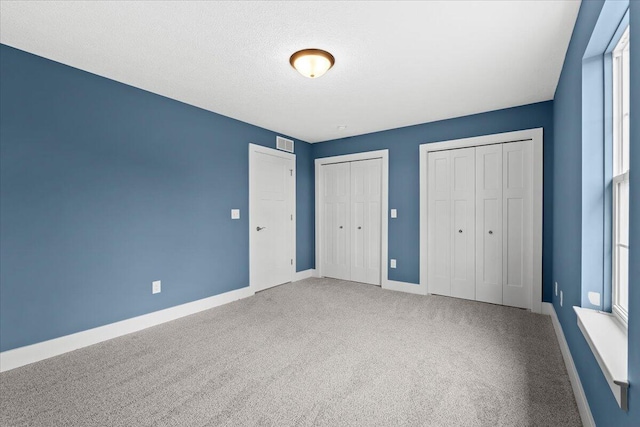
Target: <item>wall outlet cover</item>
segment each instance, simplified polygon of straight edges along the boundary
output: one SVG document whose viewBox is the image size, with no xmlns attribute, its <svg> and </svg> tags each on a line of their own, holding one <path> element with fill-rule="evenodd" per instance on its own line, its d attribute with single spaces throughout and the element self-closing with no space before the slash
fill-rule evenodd
<svg viewBox="0 0 640 427">
<path fill-rule="evenodd" d="M 589 291 L 591 292 L 588 292 L 588 297 L 589 301 L 592 305 L 600 307 L 600 294 L 601 293 Z"/>
<path fill-rule="evenodd" d="M 240 219 L 240 210 L 238 209 L 231 209 L 231 219 Z"/>
<path fill-rule="evenodd" d="M 391 259 L 390 262 L 390 268 L 396 268 L 396 259 Z"/>
<path fill-rule="evenodd" d="M 160 293 L 161 291 L 161 281 L 153 281 L 152 284 L 152 294 Z"/>
<path fill-rule="evenodd" d="M 391 218 L 397 218 L 397 209 L 391 209 L 391 215 L 390 213 Z"/>
</svg>

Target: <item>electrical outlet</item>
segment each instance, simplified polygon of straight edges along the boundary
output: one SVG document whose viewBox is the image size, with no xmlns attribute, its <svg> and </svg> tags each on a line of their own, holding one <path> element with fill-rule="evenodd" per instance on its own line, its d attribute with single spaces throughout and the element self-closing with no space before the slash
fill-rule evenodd
<svg viewBox="0 0 640 427">
<path fill-rule="evenodd" d="M 397 218 L 397 209 L 391 209 L 391 218 Z"/>
<path fill-rule="evenodd" d="M 563 304 L 563 292 L 561 289 L 560 294 L 560 305 L 562 308 Z"/>
<path fill-rule="evenodd" d="M 396 267 L 396 259 L 391 259 L 390 262 L 390 268 L 391 268 L 395 269 Z"/>
<path fill-rule="evenodd" d="M 161 281 L 157 280 L 159 281 L 153 281 L 152 284 L 152 294 L 160 293 L 161 291 Z"/>
<path fill-rule="evenodd" d="M 558 284 L 559 283 L 555 282 L 555 296 L 558 296 Z"/>
<path fill-rule="evenodd" d="M 231 219 L 240 219 L 240 210 L 238 209 L 231 209 Z"/>
</svg>

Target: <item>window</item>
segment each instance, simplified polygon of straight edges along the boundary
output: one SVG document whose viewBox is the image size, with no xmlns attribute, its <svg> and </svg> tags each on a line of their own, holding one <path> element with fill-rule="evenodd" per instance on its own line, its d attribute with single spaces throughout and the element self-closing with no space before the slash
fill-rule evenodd
<svg viewBox="0 0 640 427">
<path fill-rule="evenodd" d="M 630 90 L 629 85 L 630 80 L 629 51 L 629 27 L 627 27 L 613 51 L 612 71 L 613 79 L 613 178 L 612 249 L 612 310 L 615 315 L 626 324 L 628 317 L 628 293 L 629 279 L 628 274 L 629 240 L 629 109 Z"/>
</svg>

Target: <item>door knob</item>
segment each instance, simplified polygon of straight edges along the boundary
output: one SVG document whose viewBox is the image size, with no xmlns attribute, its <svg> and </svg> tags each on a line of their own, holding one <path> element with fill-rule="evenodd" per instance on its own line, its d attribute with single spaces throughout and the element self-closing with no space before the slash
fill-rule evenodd
<svg viewBox="0 0 640 427">
<path fill-rule="evenodd" d="M 361 229 L 363 228 L 360 226 L 356 228 Z"/>
<path fill-rule="evenodd" d="M 490 235 L 494 233 L 493 232 L 492 230 L 488 230 L 490 231 L 488 232 Z"/>
<path fill-rule="evenodd" d="M 462 233 L 463 232 L 462 229 L 458 229 L 460 230 L 457 232 Z"/>
<path fill-rule="evenodd" d="M 256 227 L 256 231 L 260 231 L 264 229 L 266 229 L 266 227 L 262 227 L 258 226 Z"/>
<path fill-rule="evenodd" d="M 343 226 L 339 226 L 340 229 L 343 229 Z"/>
</svg>

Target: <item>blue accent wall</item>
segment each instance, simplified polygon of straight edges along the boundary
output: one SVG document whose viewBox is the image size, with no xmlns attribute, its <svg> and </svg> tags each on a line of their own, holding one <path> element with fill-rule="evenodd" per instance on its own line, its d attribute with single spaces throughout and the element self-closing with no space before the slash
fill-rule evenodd
<svg viewBox="0 0 640 427">
<path fill-rule="evenodd" d="M 603 10 L 604 1 L 583 1 L 567 53 L 554 100 L 554 162 L 553 182 L 554 192 L 552 218 L 553 222 L 553 278 L 564 292 L 564 302 L 561 308 L 558 297 L 553 296 L 553 303 L 561 324 L 596 424 L 603 426 L 640 426 L 640 394 L 636 388 L 640 380 L 640 333 L 640 251 L 632 249 L 640 247 L 640 176 L 631 174 L 630 289 L 629 346 L 629 412 L 624 412 L 619 408 L 594 357 L 579 328 L 573 306 L 580 306 L 590 288 L 596 286 L 591 277 L 582 277 L 590 271 L 585 264 L 596 261 L 590 257 L 582 258 L 592 248 L 588 245 L 602 245 L 602 228 L 591 231 L 583 221 L 589 220 L 589 199 L 583 201 L 583 187 L 592 184 L 602 189 L 602 184 L 594 180 L 582 179 L 591 173 L 589 168 L 591 152 L 583 145 L 590 142 L 589 135 L 583 135 L 583 131 L 590 129 L 592 124 L 584 121 L 593 119 L 590 113 L 595 106 L 589 103 L 596 102 L 588 93 L 583 99 L 583 71 L 588 72 L 588 67 L 583 69 L 583 58 L 592 56 L 594 52 L 586 50 L 593 35 L 599 37 L 600 26 L 608 23 L 613 27 L 617 26 L 620 16 L 613 13 L 609 19 L 611 8 L 619 7 L 622 2 L 609 3 Z M 640 108 L 638 95 L 640 82 L 636 77 L 640 75 L 640 41 L 634 27 L 640 27 L 639 2 L 631 1 L 631 98 L 631 169 L 640 164 L 639 141 Z M 603 169 L 601 165 L 595 173 L 602 177 Z M 608 40 L 604 39 L 602 45 L 606 46 Z M 600 233 L 599 237 L 589 233 Z"/>
<path fill-rule="evenodd" d="M 295 140 L 296 166 L 297 173 L 296 180 L 296 200 L 297 204 L 296 223 L 296 259 L 297 271 L 302 271 L 315 268 L 315 169 L 314 160 L 312 156 L 312 146 L 313 145 Z"/>
<path fill-rule="evenodd" d="M 544 176 L 543 261 L 543 301 L 551 301 L 551 276 L 552 210 L 553 190 L 552 186 L 554 137 L 553 132 L 553 101 L 539 103 L 451 119 L 325 142 L 312 145 L 314 158 L 318 158 L 383 149 L 389 149 L 389 209 L 394 208 L 398 209 L 398 218 L 389 220 L 389 258 L 397 259 L 397 269 L 389 269 L 388 279 L 417 284 L 419 280 L 419 145 L 421 144 L 542 127 L 544 131 Z"/>
<path fill-rule="evenodd" d="M 249 282 L 248 211 L 248 142 L 275 148 L 275 133 L 79 70 L 4 45 L 0 45 L 0 298 L 0 351 L 5 351 L 248 286 Z M 297 271 L 314 268 L 314 181 L 311 145 L 296 139 L 297 169 Z M 151 281 L 162 280 L 162 293 L 151 295 Z M 241 209 L 241 220 L 230 220 L 231 208 Z"/>
</svg>

